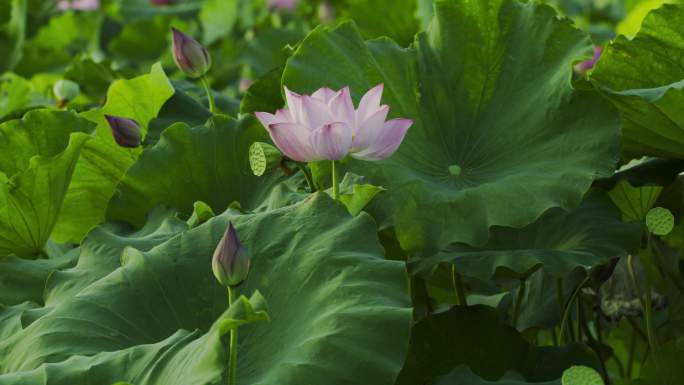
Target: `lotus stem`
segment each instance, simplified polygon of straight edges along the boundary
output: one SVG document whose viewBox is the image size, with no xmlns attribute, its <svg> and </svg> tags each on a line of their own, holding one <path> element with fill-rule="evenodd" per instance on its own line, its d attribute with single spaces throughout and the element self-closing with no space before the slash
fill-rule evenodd
<svg viewBox="0 0 684 385">
<path fill-rule="evenodd" d="M 228 385 L 236 385 L 237 381 L 236 382 L 237 358 L 237 339 L 238 337 L 236 328 L 232 328 L 230 332 L 229 370 L 229 380 Z M 234 299 L 234 295 L 232 287 L 228 287 L 228 297 L 229 307 L 233 305 Z"/>
<path fill-rule="evenodd" d="M 463 306 L 468 306 L 464 288 L 461 275 L 456 271 L 455 265 L 452 265 L 451 274 L 452 272 L 452 284 L 454 288 L 455 293 L 458 300 L 458 305 Z"/>
<path fill-rule="evenodd" d="M 202 76 L 200 79 L 202 85 L 207 95 L 209 105 L 209 109 L 213 116 L 217 113 L 215 101 L 209 82 L 206 76 Z"/>
<path fill-rule="evenodd" d="M 580 292 L 582 288 L 590 279 L 590 275 L 588 274 L 583 280 L 574 290 L 564 307 L 563 316 L 562 314 L 559 336 L 559 340 L 563 345 L 566 330 L 570 315 L 572 312 L 572 306 Z"/>
<path fill-rule="evenodd" d="M 520 280 L 520 286 L 519 286 L 517 298 L 515 303 L 512 321 L 513 328 L 517 328 L 517 324 L 522 305 L 522 300 L 523 302 L 526 289 L 526 281 L 524 278 Z"/>
<path fill-rule="evenodd" d="M 629 254 L 627 266 L 630 278 L 635 288 L 638 297 L 641 303 L 646 325 L 646 333 L 649 346 L 653 353 L 656 367 L 659 367 L 657 355 L 657 342 L 653 328 L 652 311 L 651 286 L 646 281 L 645 293 L 643 296 L 633 266 L 633 256 Z M 647 237 L 647 250 L 650 250 L 650 233 Z"/>
<path fill-rule="evenodd" d="M 305 163 L 301 163 L 297 162 L 297 165 L 300 170 L 304 176 L 305 179 L 309 188 L 309 192 L 312 193 L 316 191 L 315 188 L 312 178 L 311 174 L 307 168 Z"/>
<path fill-rule="evenodd" d="M 339 190 L 338 179 L 337 162 L 334 160 L 332 160 L 332 183 L 333 199 L 335 200 L 339 200 Z"/>
</svg>

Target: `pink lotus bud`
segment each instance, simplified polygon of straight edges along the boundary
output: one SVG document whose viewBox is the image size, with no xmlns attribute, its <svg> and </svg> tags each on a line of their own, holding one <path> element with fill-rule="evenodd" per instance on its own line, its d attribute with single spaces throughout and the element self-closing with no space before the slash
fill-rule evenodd
<svg viewBox="0 0 684 385">
<path fill-rule="evenodd" d="M 71 10 L 92 11 L 100 9 L 100 0 L 60 0 L 57 5 L 57 8 L 62 11 Z"/>
<path fill-rule="evenodd" d="M 594 67 L 600 58 L 602 54 L 602 46 L 595 46 L 594 50 L 594 54 L 592 58 L 588 60 L 579 63 L 575 65 L 573 69 L 576 74 L 581 75 L 594 68 Z"/>
<path fill-rule="evenodd" d="M 299 0 L 269 0 L 269 6 L 270 8 L 280 10 L 292 12 L 296 9 L 298 1 Z"/>
<path fill-rule="evenodd" d="M 386 121 L 390 106 L 380 104 L 383 88 L 381 83 L 367 92 L 362 98 L 356 111 L 352 102 L 349 86 L 337 91 L 324 87 L 309 95 L 296 94 L 285 87 L 285 91 L 288 107 L 273 114 L 265 112 L 255 112 L 256 116 L 267 129 L 273 141 L 284 154 L 293 160 L 304 162 L 323 160 L 340 160 L 348 154 L 354 158 L 371 161 L 386 159 L 397 150 L 413 121 L 409 119 L 394 119 Z"/>
<path fill-rule="evenodd" d="M 333 7 L 328 0 L 324 0 L 319 4 L 318 9 L 318 18 L 321 23 L 325 23 L 332 22 L 335 17 L 335 13 Z"/>
<path fill-rule="evenodd" d="M 211 66 L 211 58 L 205 47 L 188 35 L 172 27 L 173 47 L 173 57 L 178 68 L 191 78 L 197 78 L 205 75 Z"/>
<path fill-rule="evenodd" d="M 235 229 L 231 222 L 229 225 L 214 252 L 212 260 L 212 270 L 217 280 L 223 285 L 227 287 L 235 287 L 241 284 L 246 278 L 248 274 L 250 266 L 250 259 L 246 249 L 239 239 Z"/>
<path fill-rule="evenodd" d="M 141 129 L 139 124 L 135 120 L 126 118 L 108 115 L 104 115 L 112 131 L 113 136 L 118 145 L 128 148 L 134 148 L 140 145 L 141 141 Z"/>
</svg>

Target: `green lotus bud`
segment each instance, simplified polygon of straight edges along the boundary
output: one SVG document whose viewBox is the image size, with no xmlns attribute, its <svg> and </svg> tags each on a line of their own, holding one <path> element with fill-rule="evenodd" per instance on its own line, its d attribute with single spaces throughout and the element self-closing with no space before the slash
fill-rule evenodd
<svg viewBox="0 0 684 385">
<path fill-rule="evenodd" d="M 254 175 L 261 176 L 274 169 L 279 167 L 283 158 L 282 153 L 275 147 L 269 144 L 261 142 L 255 142 L 250 146 L 249 153 L 249 161 L 251 169 Z"/>
<path fill-rule="evenodd" d="M 248 274 L 250 266 L 250 259 L 246 248 L 240 241 L 233 225 L 230 223 L 214 252 L 212 260 L 212 270 L 217 280 L 223 285 L 227 287 L 235 287 L 241 284 L 246 278 Z"/>
<path fill-rule="evenodd" d="M 659 235 L 663 236 L 669 234 L 673 230 L 674 224 L 674 216 L 668 209 L 660 207 L 655 207 L 650 210 L 647 214 L 645 219 L 646 225 L 648 229 L 652 234 Z"/>
<path fill-rule="evenodd" d="M 173 57 L 178 68 L 191 78 L 197 78 L 201 77 L 207 73 L 211 66 L 211 58 L 205 47 L 188 35 L 172 27 L 172 37 Z"/>
<path fill-rule="evenodd" d="M 61 79 L 54 83 L 53 88 L 53 92 L 59 103 L 63 105 L 70 101 L 74 99 L 78 96 L 80 92 L 80 88 L 78 84 L 74 82 L 67 79 Z"/>
</svg>

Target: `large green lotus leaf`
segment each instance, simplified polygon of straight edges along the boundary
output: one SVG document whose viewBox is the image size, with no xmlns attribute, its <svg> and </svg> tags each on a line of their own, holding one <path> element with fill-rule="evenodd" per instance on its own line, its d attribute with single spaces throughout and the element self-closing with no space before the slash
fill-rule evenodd
<svg viewBox="0 0 684 385">
<path fill-rule="evenodd" d="M 239 15 L 239 0 L 207 0 L 203 5 L 199 14 L 199 18 L 203 28 L 203 44 L 210 45 L 219 39 L 226 36 L 232 32 Z"/>
<path fill-rule="evenodd" d="M 39 304 L 43 304 L 43 298 L 45 287 L 45 282 L 52 273 L 57 270 L 73 266 L 78 258 L 78 251 L 74 249 L 72 252 L 46 259 L 28 260 L 16 257 L 7 257 L 0 260 L 0 305 L 14 305 L 28 301 Z"/>
<path fill-rule="evenodd" d="M 155 64 L 149 74 L 126 80 L 119 80 L 113 83 L 107 93 L 107 103 L 101 108 L 81 113 L 86 118 L 97 123 L 96 137 L 86 143 L 74 172 L 74 176 L 65 200 L 63 209 L 53 235 L 57 241 L 79 243 L 88 231 L 104 221 L 107 204 L 114 193 L 117 185 L 127 170 L 135 161 L 141 153 L 141 149 L 129 149 L 118 146 L 113 139 L 110 129 L 104 118 L 104 114 L 119 116 L 135 119 L 142 127 L 143 135 L 146 135 L 150 121 L 155 118 L 168 99 L 175 93 L 160 64 Z"/>
<path fill-rule="evenodd" d="M 639 33 L 632 39 L 621 36 L 614 41 L 605 52 L 590 76 L 592 81 L 620 111 L 624 138 L 624 150 L 630 155 L 636 156 L 645 154 L 663 157 L 684 158 L 684 111 L 681 107 L 684 103 L 684 5 L 666 5 L 646 16 Z"/>
<path fill-rule="evenodd" d="M 417 35 L 414 45 L 405 50 L 386 38 L 364 42 L 353 23 L 344 23 L 335 28 L 319 27 L 310 33 L 287 63 L 281 82 L 295 91 L 309 93 L 322 86 L 338 88 L 350 85 L 355 101 L 364 92 L 378 83 L 385 83 L 383 102 L 391 106 L 390 117 L 407 117 L 415 120 L 398 152 L 386 161 L 372 163 L 352 161 L 348 166 L 352 172 L 370 177 L 373 184 L 386 187 L 388 191 L 378 202 L 374 215 L 383 226 L 393 224 L 403 249 L 429 255 L 454 242 L 485 244 L 489 227 L 497 225 L 519 227 L 529 224 L 551 207 L 574 208 L 595 177 L 612 173 L 618 154 L 620 141 L 617 117 L 596 95 L 572 90 L 571 67 L 573 62 L 587 55 L 591 47 L 588 36 L 573 27 L 569 21 L 559 19 L 551 8 L 534 2 L 520 3 L 513 0 L 460 1 L 442 0 L 436 2 L 436 12 L 430 31 Z"/>
<path fill-rule="evenodd" d="M 203 125 L 194 128 L 182 123 L 173 125 L 164 131 L 159 141 L 153 146 L 145 150 L 123 179 L 109 205 L 108 217 L 125 220 L 137 225 L 143 223 L 145 214 L 155 206 L 161 204 L 172 206 L 189 216 L 192 212 L 194 202 L 200 200 L 206 203 L 216 212 L 223 212 L 231 202 L 238 201 L 246 210 L 257 207 L 280 178 L 278 174 L 270 174 L 261 178 L 254 176 L 250 170 L 248 155 L 250 145 L 257 141 L 268 141 L 268 135 L 252 117 L 238 121 L 226 116 L 216 116 Z"/>
<path fill-rule="evenodd" d="M 79 155 L 84 144 L 89 138 L 84 132 L 92 130 L 92 124 L 86 120 L 71 112 L 39 110 L 27 113 L 23 119 L 8 121 L 0 125 L 0 256 L 14 254 L 20 257 L 29 257 L 37 255 L 46 243 L 58 218 Z"/>
<path fill-rule="evenodd" d="M 188 226 L 185 222 L 177 218 L 175 210 L 160 208 L 155 208 L 150 213 L 143 227 L 138 230 L 132 230 L 128 224 L 117 222 L 109 222 L 92 230 L 81 244 L 77 264 L 72 268 L 55 271 L 49 276 L 49 280 L 40 283 L 41 296 L 44 289 L 46 295 L 44 299 L 46 306 L 52 306 L 70 299 L 92 283 L 97 281 L 120 266 L 122 254 L 125 248 L 130 247 L 143 251 L 147 251 L 186 230 Z"/>
<path fill-rule="evenodd" d="M 620 210 L 622 218 L 625 222 L 641 222 L 645 220 L 647 214 L 657 201 L 663 189 L 663 186 L 648 186 L 634 187 L 626 180 L 620 180 L 612 190 L 608 193 L 611 199 Z"/>
<path fill-rule="evenodd" d="M 432 385 L 529 385 L 533 384 L 522 379 L 514 379 L 512 375 L 506 378 L 495 381 L 488 381 L 481 378 L 475 374 L 468 368 L 464 366 L 459 366 L 448 374 L 439 378 L 432 383 Z M 562 385 L 560 380 L 545 382 L 534 382 L 533 385 Z"/>
<path fill-rule="evenodd" d="M 20 60 L 25 36 L 27 9 L 27 0 L 13 0 L 9 1 L 4 1 L 0 6 L 0 13 L 9 15 L 8 20 L 0 20 L 0 72 L 4 72 L 12 69 L 16 63 Z"/>
<path fill-rule="evenodd" d="M 414 36 L 420 29 L 419 21 L 417 17 L 418 0 L 352 0 L 348 2 L 347 9 L 341 14 L 354 20 L 358 26 L 364 38 L 369 39 L 384 36 L 391 38 L 403 46 L 407 46 L 413 42 Z M 382 14 L 382 18 L 377 16 Z"/>
<path fill-rule="evenodd" d="M 163 385 L 176 384 L 223 384 L 223 364 L 228 360 L 226 350 L 221 341 L 221 336 L 233 329 L 252 323 L 261 323 L 268 320 L 263 296 L 257 291 L 249 300 L 242 296 L 228 309 L 219 318 L 205 334 L 198 330 L 190 331 L 182 329 L 158 343 L 134 346 L 123 350 L 99 353 L 91 356 L 74 356 L 62 362 L 46 364 L 32 370 L 4 375 L 0 375 L 0 380 L 3 384 L 12 385 L 84 384 L 91 385 L 112 383 L 117 379 L 126 378 L 135 384 Z"/>
<path fill-rule="evenodd" d="M 460 274 L 486 280 L 495 276 L 519 278 L 527 277 L 540 268 L 557 277 L 566 275 L 578 268 L 588 269 L 605 262 L 614 257 L 636 251 L 639 247 L 641 226 L 623 223 L 616 208 L 605 195 L 597 191 L 587 197 L 577 209 L 569 212 L 556 208 L 548 211 L 534 223 L 520 229 L 497 227 L 492 228 L 490 241 L 482 247 L 474 247 L 463 244 L 454 244 L 432 257 L 426 258 L 415 258 L 411 263 L 411 270 L 420 276 L 430 276 L 439 263 L 454 263 Z"/>
<path fill-rule="evenodd" d="M 129 22 L 138 19 L 152 19 L 159 15 L 186 16 L 190 16 L 196 14 L 202 7 L 204 0 L 190 0 L 178 1 L 172 4 L 161 6 L 155 5 L 149 1 L 129 0 L 121 0 L 120 5 L 118 9 L 112 8 L 118 11 L 118 17 L 125 21 Z"/>
<path fill-rule="evenodd" d="M 48 23 L 40 28 L 31 39 L 24 42 L 22 58 L 13 69 L 18 73 L 26 77 L 42 72 L 60 71 L 72 61 L 74 57 L 81 53 L 92 52 L 99 48 L 99 29 L 102 17 L 97 13 L 93 12 L 64 12 L 50 18 Z"/>
<path fill-rule="evenodd" d="M 19 118 L 28 110 L 40 106 L 50 105 L 54 102 L 38 90 L 36 90 L 35 84 L 11 72 L 7 72 L 0 76 L 0 122 L 13 119 Z"/>
<path fill-rule="evenodd" d="M 466 365 L 478 375 L 486 379 L 493 380 L 501 378 L 506 372 L 513 370 L 520 373 L 529 381 L 546 381 L 560 378 L 563 370 L 573 364 L 597 366 L 596 358 L 584 345 L 568 345 L 560 348 L 550 347 L 536 347 L 530 344 L 513 328 L 502 323 L 496 309 L 481 305 L 466 307 L 454 307 L 445 312 L 433 314 L 418 322 L 413 328 L 411 336 L 411 345 L 406 361 L 397 381 L 396 385 L 423 384 L 448 373 L 453 369 L 461 365 Z"/>
<path fill-rule="evenodd" d="M 189 382 L 185 376 L 226 372 L 227 361 L 208 358 L 197 368 L 183 361 L 202 352 L 165 348 L 182 336 L 190 343 L 209 331 L 226 306 L 226 291 L 214 279 L 210 263 L 213 251 L 230 220 L 235 225 L 252 258 L 250 276 L 237 290 L 238 295 L 261 291 L 269 305 L 270 323 L 244 326 L 240 331 L 238 382 L 248 384 L 298 384 L 307 383 L 350 384 L 367 383 L 392 385 L 400 369 L 407 349 L 411 317 L 407 275 L 403 263 L 385 260 L 374 222 L 366 213 L 352 218 L 342 205 L 321 192 L 304 201 L 281 209 L 256 214 L 240 215 L 230 210 L 145 252 L 130 248 L 125 249 L 120 266 L 78 292 L 63 299 L 0 344 L 0 383 L 27 384 L 26 379 L 41 378 L 36 384 L 95 385 L 125 381 L 138 385 L 223 384 L 220 376 Z M 175 364 L 147 372 L 166 356 Z M 163 381 L 152 375 L 157 370 Z M 200 339 L 197 346 L 208 344 Z"/>
</svg>

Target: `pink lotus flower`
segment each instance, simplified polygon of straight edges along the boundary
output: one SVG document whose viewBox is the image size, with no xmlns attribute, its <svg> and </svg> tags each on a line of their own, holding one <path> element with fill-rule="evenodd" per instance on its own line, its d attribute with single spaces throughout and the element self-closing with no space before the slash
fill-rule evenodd
<svg viewBox="0 0 684 385">
<path fill-rule="evenodd" d="M 67 10 L 71 10 L 92 11 L 100 9 L 100 0 L 62 0 L 58 2 L 57 7 L 58 9 L 63 11 Z"/>
<path fill-rule="evenodd" d="M 361 99 L 358 109 L 354 109 L 349 87 L 336 91 L 326 87 L 321 88 L 311 95 L 300 95 L 291 91 L 285 87 L 285 91 L 288 108 L 280 109 L 274 114 L 256 111 L 255 115 L 268 130 L 273 141 L 285 155 L 294 160 L 302 162 L 325 160 L 339 160 L 348 155 L 361 160 L 375 161 L 387 158 L 397 150 L 413 121 L 409 119 L 396 119 L 385 121 L 389 111 L 389 106 L 380 104 L 384 84 L 380 84 L 367 92 Z"/>
</svg>

